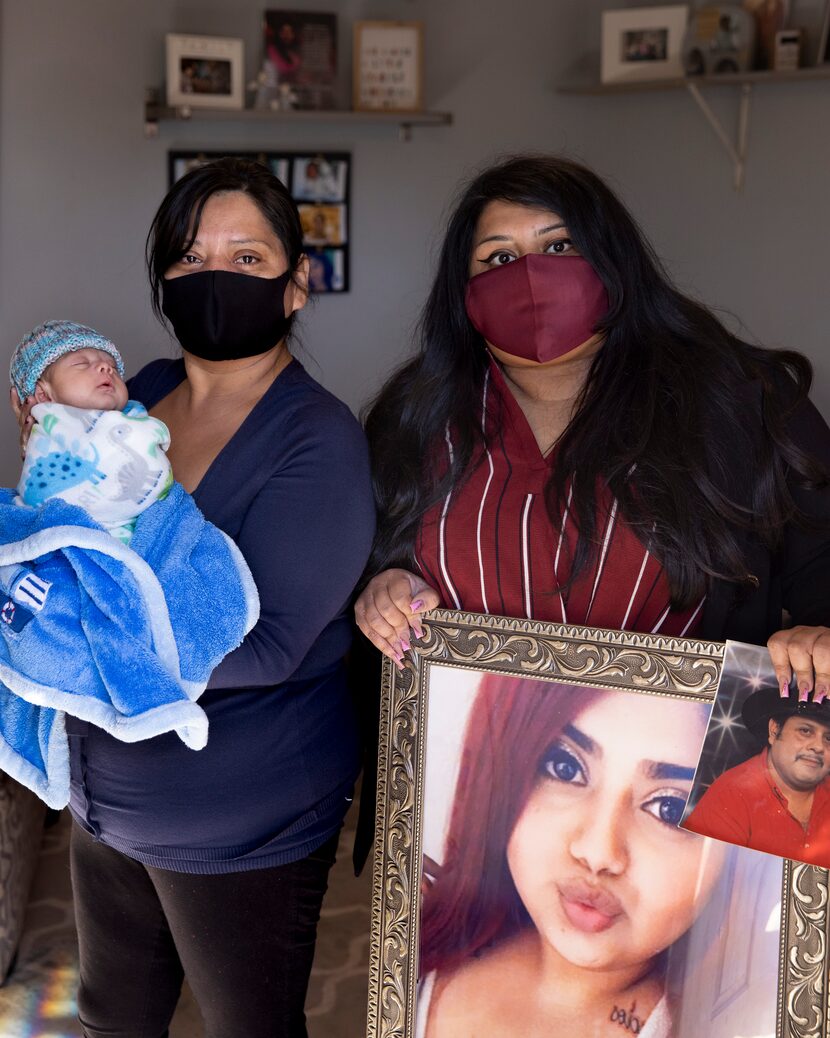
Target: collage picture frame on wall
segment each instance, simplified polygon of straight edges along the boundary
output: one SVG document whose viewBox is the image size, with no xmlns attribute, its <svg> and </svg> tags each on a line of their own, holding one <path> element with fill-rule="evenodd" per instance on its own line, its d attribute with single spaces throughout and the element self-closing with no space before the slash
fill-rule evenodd
<svg viewBox="0 0 830 1038">
<path fill-rule="evenodd" d="M 350 228 L 351 154 L 347 152 L 234 151 L 172 151 L 168 151 L 168 179 L 171 186 L 186 173 L 204 163 L 227 155 L 258 161 L 269 168 L 290 192 L 298 208 L 304 236 L 304 247 L 309 260 L 309 288 L 313 294 L 345 293 L 350 289 Z"/>
<path fill-rule="evenodd" d="M 487 1033 L 489 1021 L 500 1020 L 500 1033 L 521 1035 L 532 1030 L 534 1008 L 543 1002 L 550 1033 L 566 1033 L 577 1012 L 585 1033 L 618 1024 L 622 1030 L 655 1038 L 732 1038 L 740 1033 L 781 1038 L 825 1038 L 829 872 L 678 830 L 722 668 L 722 644 L 438 610 L 424 617 L 423 631 L 402 671 L 386 663 L 383 677 L 367 1037 L 426 1038 L 448 1031 Z M 583 977 L 586 1002 L 578 1003 Z M 554 997 L 562 984 L 569 996 Z M 564 1017 L 550 1016 L 558 1004 Z"/>
</svg>

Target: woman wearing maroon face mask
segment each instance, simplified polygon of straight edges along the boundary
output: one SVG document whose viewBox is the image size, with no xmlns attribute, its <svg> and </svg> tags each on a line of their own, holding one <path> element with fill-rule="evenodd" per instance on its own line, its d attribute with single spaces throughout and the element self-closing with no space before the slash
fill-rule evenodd
<svg viewBox="0 0 830 1038">
<path fill-rule="evenodd" d="M 810 364 L 796 352 L 761 350 L 732 336 L 709 311 L 673 288 L 627 210 L 594 173 L 552 156 L 526 156 L 489 168 L 469 184 L 449 222 L 436 278 L 421 321 L 419 352 L 383 388 L 366 417 L 380 521 L 366 584 L 356 607 L 357 623 L 378 649 L 400 663 L 423 612 L 439 605 L 496 614 L 656 633 L 769 643 L 783 693 L 822 698 L 830 693 L 830 486 L 830 431 L 809 401 Z M 795 626 L 781 632 L 783 608 Z"/>
</svg>

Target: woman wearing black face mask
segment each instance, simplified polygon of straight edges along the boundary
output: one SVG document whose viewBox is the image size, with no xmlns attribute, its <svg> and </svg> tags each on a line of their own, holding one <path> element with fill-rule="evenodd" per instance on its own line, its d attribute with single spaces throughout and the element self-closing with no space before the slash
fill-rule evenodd
<svg viewBox="0 0 830 1038">
<path fill-rule="evenodd" d="M 399 664 L 424 610 L 441 605 L 489 613 L 674 635 L 768 643 L 783 693 L 820 699 L 830 694 L 830 488 L 830 431 L 807 399 L 811 375 L 808 361 L 796 353 L 755 348 L 731 335 L 708 310 L 674 290 L 624 206 L 595 174 L 575 164 L 548 156 L 523 156 L 490 168 L 469 183 L 449 223 L 436 278 L 421 320 L 419 352 L 384 387 L 366 416 L 380 520 L 366 586 L 355 607 L 358 624 L 375 646 Z M 795 626 L 781 632 L 782 609 L 788 610 Z"/>
<path fill-rule="evenodd" d="M 214 672 L 200 702 L 209 717 L 208 745 L 194 754 L 173 735 L 125 745 L 92 726 L 76 726 L 72 733 L 72 870 L 80 949 L 79 1017 L 88 1038 L 166 1035 L 185 973 L 212 1038 L 298 1037 L 306 1035 L 303 1008 L 321 899 L 358 768 L 358 738 L 341 662 L 352 634 L 345 608 L 368 555 L 374 524 L 366 447 L 360 428 L 346 407 L 311 379 L 287 347 L 293 317 L 306 301 L 308 266 L 297 209 L 278 179 L 256 163 L 225 159 L 192 171 L 173 187 L 156 214 L 148 241 L 148 261 L 155 311 L 167 315 L 183 348 L 182 359 L 153 361 L 129 382 L 130 393 L 169 426 L 173 471 L 206 516 L 236 541 L 251 569 L 261 598 L 261 618 L 248 637 Z M 215 624 L 223 624 L 222 591 L 216 588 Z"/>
</svg>

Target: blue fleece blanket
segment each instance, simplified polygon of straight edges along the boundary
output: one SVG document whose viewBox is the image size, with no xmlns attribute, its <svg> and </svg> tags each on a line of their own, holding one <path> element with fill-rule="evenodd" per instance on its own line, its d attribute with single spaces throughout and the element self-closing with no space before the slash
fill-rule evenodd
<svg viewBox="0 0 830 1038">
<path fill-rule="evenodd" d="M 0 743 L 0 767 L 57 809 L 69 799 L 69 761 L 64 719 L 66 713 L 97 725 L 127 743 L 174 731 L 194 750 L 206 745 L 208 719 L 196 702 L 217 662 L 240 643 L 259 617 L 259 599 L 251 574 L 235 543 L 205 519 L 181 485 L 175 483 L 169 495 L 139 516 L 129 549 L 100 527 L 81 509 L 54 497 L 35 509 L 14 505 L 14 491 L 0 489 Z"/>
</svg>

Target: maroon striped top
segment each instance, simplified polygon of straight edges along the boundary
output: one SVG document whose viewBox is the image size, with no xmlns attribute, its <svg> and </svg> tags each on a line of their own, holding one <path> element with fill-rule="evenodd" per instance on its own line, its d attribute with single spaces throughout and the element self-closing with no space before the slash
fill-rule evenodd
<svg viewBox="0 0 830 1038">
<path fill-rule="evenodd" d="M 492 361 L 484 381 L 480 415 L 487 445 L 482 463 L 425 516 L 416 538 L 415 557 L 425 579 L 440 592 L 444 606 L 471 611 L 547 621 L 692 637 L 698 630 L 703 600 L 696 607 L 677 612 L 670 608 L 668 584 L 663 569 L 620 515 L 615 499 L 605 487 L 598 492 L 600 546 L 595 556 L 564 595 L 555 589 L 566 580 L 578 533 L 569 515 L 570 497 L 565 507 L 561 532 L 554 529 L 545 508 L 544 487 L 555 461 L 555 451 L 543 456 L 521 408 L 511 393 L 497 364 Z M 445 437 L 446 462 L 452 457 L 453 439 L 449 429 Z"/>
</svg>

